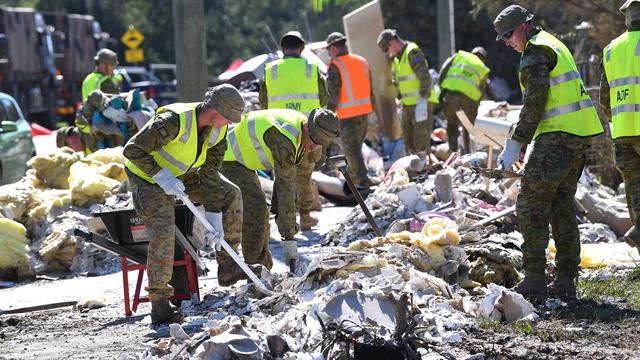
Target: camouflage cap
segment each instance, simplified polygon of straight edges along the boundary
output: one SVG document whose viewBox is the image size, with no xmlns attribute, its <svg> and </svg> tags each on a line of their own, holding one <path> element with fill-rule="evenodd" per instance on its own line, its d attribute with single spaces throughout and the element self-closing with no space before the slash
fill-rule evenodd
<svg viewBox="0 0 640 360">
<path fill-rule="evenodd" d="M 471 53 L 477 56 L 484 62 L 486 62 L 487 58 L 487 52 L 485 48 L 480 46 L 476 47 L 471 50 Z"/>
<path fill-rule="evenodd" d="M 227 84 L 222 84 L 208 89 L 205 94 L 204 102 L 208 107 L 213 108 L 221 114 L 227 119 L 235 123 L 240 122 L 241 116 L 245 108 L 245 103 L 243 98 L 237 89 L 231 85 Z"/>
<path fill-rule="evenodd" d="M 631 4 L 635 3 L 640 4 L 640 0 L 626 0 L 622 6 L 618 9 L 624 14 L 625 14 L 627 9 L 629 8 Z"/>
<path fill-rule="evenodd" d="M 339 120 L 334 112 L 323 108 L 317 108 L 311 112 L 308 119 L 309 127 L 309 134 L 313 142 L 317 144 L 326 146 L 330 145 L 333 139 L 339 135 Z"/>
<path fill-rule="evenodd" d="M 67 138 L 72 135 L 80 135 L 79 130 L 74 126 L 70 126 L 68 127 L 64 127 L 57 130 L 56 137 L 56 146 L 59 148 L 66 146 L 67 146 Z"/>
<path fill-rule="evenodd" d="M 522 6 L 516 5 L 511 5 L 506 8 L 498 15 L 494 21 L 494 27 L 497 34 L 496 41 L 501 40 L 508 33 L 513 30 L 522 23 L 532 20 L 535 16 Z"/>
<path fill-rule="evenodd" d="M 620 11 L 625 15 L 625 24 L 628 28 L 631 24 L 631 23 L 640 20 L 640 0 L 628 0 L 620 7 Z"/>
<path fill-rule="evenodd" d="M 297 39 L 303 44 L 305 44 L 305 41 L 302 35 L 299 31 L 290 31 L 284 34 L 283 34 L 280 40 L 280 44 L 282 47 L 283 43 L 283 40 L 288 37 L 292 37 Z"/>
<path fill-rule="evenodd" d="M 326 45 L 329 46 L 337 42 L 342 41 L 347 39 L 342 33 L 338 32 L 331 32 L 326 39 Z"/>
<path fill-rule="evenodd" d="M 99 63 L 109 65 L 114 65 L 114 66 L 118 65 L 117 54 L 111 50 L 104 48 L 98 51 L 93 59 Z"/>
<path fill-rule="evenodd" d="M 397 31 L 394 29 L 384 29 L 379 35 L 377 39 L 377 45 L 383 50 L 385 50 L 389 44 L 389 43 L 393 38 L 397 36 Z"/>
</svg>

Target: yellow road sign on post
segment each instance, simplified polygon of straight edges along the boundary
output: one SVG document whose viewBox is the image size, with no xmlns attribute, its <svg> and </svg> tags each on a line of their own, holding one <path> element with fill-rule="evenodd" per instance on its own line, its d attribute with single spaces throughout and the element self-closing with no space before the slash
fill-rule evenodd
<svg viewBox="0 0 640 360">
<path fill-rule="evenodd" d="M 144 54 L 143 49 L 129 49 L 125 50 L 125 61 L 128 63 L 143 62 L 144 60 Z"/>
<path fill-rule="evenodd" d="M 132 25 L 130 25 L 127 31 L 123 35 L 120 40 L 130 49 L 137 49 L 144 40 L 144 36 Z"/>
</svg>

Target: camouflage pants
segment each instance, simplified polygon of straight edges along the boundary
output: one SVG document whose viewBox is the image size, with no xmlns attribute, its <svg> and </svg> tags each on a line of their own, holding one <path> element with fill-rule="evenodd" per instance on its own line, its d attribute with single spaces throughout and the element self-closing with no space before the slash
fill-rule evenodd
<svg viewBox="0 0 640 360">
<path fill-rule="evenodd" d="M 447 124 L 447 135 L 450 151 L 453 152 L 458 151 L 458 142 L 460 122 L 456 114 L 456 112 L 462 109 L 473 125 L 474 124 L 477 116 L 478 103 L 472 100 L 462 93 L 455 91 L 447 91 L 443 97 L 443 111 Z M 469 135 L 467 131 L 463 129 L 463 138 L 466 152 L 470 151 Z"/>
<path fill-rule="evenodd" d="M 150 300 L 155 301 L 167 298 L 173 295 L 173 289 L 169 284 L 172 278 L 175 247 L 175 197 L 167 195 L 158 185 L 149 183 L 127 171 L 132 190 L 133 203 L 137 214 L 143 219 L 151 237 L 148 248 L 147 259 L 148 290 Z M 224 178 L 220 188 L 211 191 L 223 191 L 225 195 L 222 206 L 215 204 L 223 213 L 223 227 L 225 231 L 225 240 L 236 250 L 240 242 L 241 234 L 241 223 L 235 220 L 242 216 L 242 203 L 239 188 Z M 197 173 L 185 176 L 185 185 L 187 193 L 192 201 L 201 202 L 199 181 Z M 222 251 L 216 255 L 220 262 L 224 261 L 227 252 Z M 208 209 L 210 204 L 202 204 Z"/>
<path fill-rule="evenodd" d="M 340 135 L 344 149 L 344 153 L 348 163 L 348 172 L 356 185 L 363 185 L 368 183 L 368 172 L 362 154 L 362 145 L 364 141 L 367 130 L 367 122 L 368 114 L 340 120 Z"/>
<path fill-rule="evenodd" d="M 311 181 L 312 174 L 318 162 L 322 161 L 323 151 L 322 146 L 318 146 L 312 151 L 305 153 L 296 168 L 295 184 L 297 199 L 297 206 L 300 213 L 308 213 L 312 207 L 314 199 Z M 274 193 L 272 203 L 272 208 L 277 209 L 277 198 L 276 189 L 274 186 Z"/>
<path fill-rule="evenodd" d="M 261 264 L 271 269 L 273 265 L 272 256 L 269 250 L 270 227 L 269 220 L 269 213 L 266 200 L 265 195 L 261 188 L 260 182 L 255 171 L 250 170 L 239 163 L 234 161 L 224 161 L 220 172 L 240 188 L 242 195 L 243 210 L 242 219 L 242 250 L 245 262 L 248 264 Z"/>
<path fill-rule="evenodd" d="M 517 215 L 520 228 L 524 241 L 522 248 L 523 254 L 523 263 L 525 271 L 538 272 L 544 272 L 546 262 L 545 251 L 549 241 L 549 224 L 551 224 L 557 252 L 556 261 L 557 269 L 571 276 L 576 275 L 580 261 L 580 240 L 577 222 L 575 217 L 574 200 L 577 184 L 584 165 L 586 144 L 570 148 L 559 144 L 543 144 L 535 143 L 525 167 L 525 174 L 521 181 L 521 189 L 516 201 Z"/>
<path fill-rule="evenodd" d="M 401 126 L 405 150 L 406 154 L 415 154 L 422 151 L 425 152 L 430 153 L 431 147 L 431 134 L 434 120 L 433 117 L 433 109 L 429 106 L 429 115 L 426 121 L 416 122 L 415 115 L 415 105 L 402 105 Z"/>
<path fill-rule="evenodd" d="M 634 225 L 639 226 L 640 222 L 640 137 L 634 137 L 615 141 L 615 157 L 616 165 L 622 174 L 624 180 L 627 203 L 631 220 Z"/>
</svg>

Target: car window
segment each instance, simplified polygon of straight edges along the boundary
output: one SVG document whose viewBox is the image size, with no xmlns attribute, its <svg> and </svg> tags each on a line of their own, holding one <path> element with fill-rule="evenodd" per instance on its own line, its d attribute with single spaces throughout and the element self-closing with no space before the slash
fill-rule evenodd
<svg viewBox="0 0 640 360">
<path fill-rule="evenodd" d="M 4 109 L 2 116 L 4 119 L 2 120 L 17 121 L 21 118 L 20 117 L 16 108 L 13 102 L 8 99 L 1 99 L 2 106 Z"/>
<path fill-rule="evenodd" d="M 129 72 L 129 77 L 130 75 L 131 82 L 135 83 L 137 82 L 148 81 L 150 80 L 149 76 L 145 73 L 135 73 Z"/>
</svg>

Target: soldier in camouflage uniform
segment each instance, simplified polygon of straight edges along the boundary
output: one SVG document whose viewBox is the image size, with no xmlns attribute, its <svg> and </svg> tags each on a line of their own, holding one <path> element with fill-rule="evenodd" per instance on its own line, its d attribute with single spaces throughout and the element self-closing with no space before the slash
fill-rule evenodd
<svg viewBox="0 0 640 360">
<path fill-rule="evenodd" d="M 378 35 L 377 43 L 381 50 L 394 58 L 392 65 L 394 72 L 395 84 L 400 91 L 402 105 L 401 126 L 405 150 L 409 154 L 414 154 L 420 152 L 430 153 L 431 141 L 431 134 L 433 126 L 432 108 L 430 110 L 431 114 L 423 119 L 416 119 L 416 101 L 427 101 L 432 87 L 428 63 L 421 49 L 411 42 L 400 39 L 395 29 L 386 29 Z M 403 91 L 405 81 L 409 83 L 407 87 L 407 92 Z M 420 83 L 416 85 L 412 84 L 416 79 Z M 408 66 L 410 70 L 402 70 Z M 404 71 L 411 75 L 404 75 Z"/>
<path fill-rule="evenodd" d="M 457 111 L 463 110 L 471 122 L 474 124 L 477 116 L 477 111 L 480 100 L 475 101 L 470 98 L 461 91 L 451 90 L 442 84 L 447 77 L 448 72 L 457 54 L 450 57 L 444 62 L 439 75 L 439 81 L 443 110 L 444 115 L 447 121 L 447 135 L 449 146 L 449 150 L 452 152 L 458 151 L 458 141 L 460 122 L 456 114 Z M 479 87 L 480 93 L 485 95 L 491 100 L 495 100 L 496 96 L 490 86 L 488 75 L 480 80 Z M 486 65 L 487 57 L 487 53 L 485 49 L 481 47 L 476 47 L 470 52 L 480 58 Z M 463 138 L 465 151 L 469 152 L 470 148 L 469 135 L 467 131 L 463 128 Z"/>
<path fill-rule="evenodd" d="M 365 80 L 361 74 L 355 74 L 360 68 L 356 66 L 361 62 L 364 69 L 369 70 L 368 64 L 364 58 L 349 54 L 346 44 L 346 37 L 337 31 L 329 35 L 326 40 L 327 47 L 332 59 L 329 68 L 326 82 L 329 99 L 327 106 L 328 110 L 336 111 L 340 121 L 340 135 L 348 165 L 348 171 L 356 186 L 365 189 L 369 187 L 368 173 L 362 153 L 362 146 L 366 136 L 369 114 L 373 111 L 374 99 L 370 70 L 366 74 L 369 83 L 357 83 L 358 79 Z M 358 95 L 364 96 L 365 88 L 368 94 L 368 98 L 358 99 Z M 340 98 L 344 87 L 348 87 L 345 92 L 348 96 Z M 343 85 L 342 78 L 348 76 L 349 81 Z M 359 115 L 350 116 L 350 114 L 363 113 Z M 351 101 L 356 105 L 348 105 Z M 338 66 L 342 67 L 342 74 Z"/>
<path fill-rule="evenodd" d="M 314 159 L 314 153 L 317 157 L 322 153 L 323 149 L 314 149 L 314 152 L 309 151 L 305 153 L 304 157 L 298 165 L 295 184 L 297 200 L 298 210 L 300 214 L 300 226 L 302 230 L 308 230 L 312 227 L 318 225 L 318 219 L 310 214 L 313 197 L 313 192 L 310 191 L 311 187 L 311 179 L 312 173 L 317 165 Z M 305 42 L 301 34 L 296 31 L 290 31 L 283 35 L 280 42 L 283 55 L 283 59 L 300 59 L 305 46 Z M 269 103 L 269 91 L 264 78 L 259 80 L 259 98 L 261 109 L 285 108 L 280 104 Z M 328 97 L 324 80 L 319 71 L 316 71 L 318 100 L 320 108 L 326 106 Z M 308 115 L 311 110 L 317 106 L 305 108 L 293 108 Z M 277 204 L 278 191 L 275 188 L 272 195 L 273 203 Z M 288 87 L 292 91 L 297 91 L 298 79 L 294 79 L 296 86 Z M 265 75 L 268 67 L 271 63 L 265 64 Z M 275 211 L 277 207 L 271 207 Z"/>
<path fill-rule="evenodd" d="M 640 74 L 640 69 L 638 65 L 638 48 L 640 40 L 636 40 L 640 31 L 640 0 L 627 0 L 619 10 L 625 15 L 625 21 L 628 31 L 610 43 L 604 50 L 605 55 L 601 64 L 600 101 L 603 111 L 613 122 L 612 136 L 614 140 L 616 165 L 623 176 L 628 207 L 633 226 L 624 236 L 625 241 L 632 246 L 640 248 L 640 119 L 640 112 L 637 108 L 638 94 L 638 85 L 634 82 L 629 83 L 628 79 L 637 79 Z M 611 96 L 610 83 L 615 83 L 615 100 Z M 616 107 L 615 115 L 612 119 L 612 107 Z M 605 71 L 605 61 L 609 62 Z M 632 110 L 619 110 L 632 107 Z M 635 107 L 628 105 L 635 102 Z M 629 52 L 636 55 L 628 56 Z M 608 73 L 612 73 L 608 79 Z"/>
<path fill-rule="evenodd" d="M 265 197 L 255 170 L 273 170 L 275 174 L 274 192 L 278 191 L 276 223 L 282 238 L 286 262 L 297 261 L 297 245 L 294 235 L 299 231 L 295 216 L 296 212 L 295 194 L 293 186 L 297 173 L 298 165 L 306 152 L 314 149 L 318 145 L 329 145 L 338 132 L 337 118 L 333 112 L 321 108 L 312 111 L 307 122 L 303 113 L 286 109 L 271 109 L 251 112 L 243 116 L 241 124 L 232 129 L 227 139 L 228 145 L 221 171 L 224 175 L 240 187 L 244 206 L 242 233 L 242 249 L 245 261 L 249 264 L 261 264 L 270 269 L 273 265 L 272 256 L 268 246 L 270 234 L 269 215 Z M 251 134 L 246 129 L 265 129 L 262 138 L 265 144 L 256 147 Z M 293 125 L 302 128 L 302 134 L 293 134 L 290 129 Z M 248 151 L 245 146 L 253 143 Z"/>
<path fill-rule="evenodd" d="M 576 298 L 575 280 L 580 264 L 580 238 L 573 204 L 577 183 L 585 161 L 585 151 L 592 136 L 602 133 L 603 129 L 592 103 L 584 87 L 570 52 L 562 43 L 550 34 L 532 24 L 533 15 L 521 6 L 511 5 L 501 12 L 494 22 L 498 38 L 522 54 L 518 71 L 523 90 L 523 107 L 513 133 L 498 159 L 500 168 L 509 169 L 518 160 L 522 145 L 535 141 L 527 163 L 516 205 L 518 221 L 524 240 L 522 248 L 525 278 L 513 289 L 533 301 L 541 301 L 547 297 L 547 287 L 545 277 L 545 253 L 549 240 L 549 223 L 551 226 L 556 246 L 558 250 L 556 260 L 556 277 L 548 289 L 552 295 L 567 299 Z"/>
<path fill-rule="evenodd" d="M 157 115 L 126 144 L 123 153 L 127 159 L 126 172 L 130 182 L 135 210 L 144 221 L 151 235 L 148 251 L 147 270 L 149 283 L 147 289 L 152 306 L 151 318 L 153 323 L 172 322 L 177 316 L 167 300 L 173 293 L 173 288 L 168 284 L 172 277 L 175 242 L 175 229 L 174 196 L 185 190 L 191 199 L 204 205 L 207 218 L 233 248 L 237 249 L 241 239 L 242 197 L 238 187 L 218 173 L 227 144 L 225 140 L 228 122 L 239 122 L 244 106 L 244 101 L 238 91 L 230 85 L 221 85 L 207 90 L 204 102 L 193 104 L 173 104 L 159 110 Z M 225 251 L 217 251 L 216 256 L 218 263 L 218 283 L 223 286 L 228 286 L 243 278 L 244 274 Z M 188 164 L 173 170 L 168 165 L 162 166 L 164 159 L 171 159 L 169 163 Z M 195 153 L 184 153 L 191 149 Z M 201 162 L 198 168 L 192 167 Z"/>
</svg>

